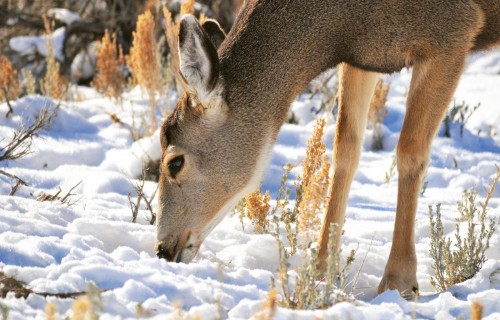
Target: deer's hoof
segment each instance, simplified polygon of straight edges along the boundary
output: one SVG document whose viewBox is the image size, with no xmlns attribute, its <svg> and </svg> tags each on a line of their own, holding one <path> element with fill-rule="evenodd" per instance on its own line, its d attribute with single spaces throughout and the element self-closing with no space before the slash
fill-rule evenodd
<svg viewBox="0 0 500 320">
<path fill-rule="evenodd" d="M 408 277 L 404 277 L 395 275 L 384 275 L 379 285 L 378 290 L 378 295 L 388 290 L 398 290 L 403 298 L 407 300 L 414 300 L 419 294 L 418 284 L 415 276 Z"/>
</svg>

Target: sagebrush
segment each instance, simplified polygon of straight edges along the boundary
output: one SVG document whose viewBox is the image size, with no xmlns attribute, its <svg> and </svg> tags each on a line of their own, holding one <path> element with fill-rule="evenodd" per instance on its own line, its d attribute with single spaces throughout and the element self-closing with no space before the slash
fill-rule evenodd
<svg viewBox="0 0 500 320">
<path fill-rule="evenodd" d="M 343 268 L 340 265 L 340 251 L 335 250 L 335 234 L 341 231 L 335 223 L 330 226 L 330 240 L 328 245 L 327 269 L 320 280 L 318 252 L 316 243 L 319 233 L 320 219 L 327 200 L 325 196 L 329 183 L 329 175 L 330 163 L 325 153 L 326 149 L 323 139 L 326 121 L 320 117 L 315 125 L 313 133 L 307 144 L 306 156 L 302 163 L 302 173 L 294 184 L 295 198 L 295 204 L 291 203 L 290 196 L 292 192 L 287 186 L 288 179 L 292 166 L 286 165 L 275 206 L 269 210 L 269 200 L 268 193 L 262 195 L 259 190 L 247 198 L 245 212 L 249 213 L 248 206 L 258 207 L 258 220 L 255 215 L 250 217 L 257 231 L 261 230 L 260 225 L 267 225 L 270 233 L 275 237 L 278 245 L 279 264 L 276 280 L 272 279 L 270 292 L 263 307 L 256 316 L 260 319 L 271 318 L 277 305 L 292 309 L 320 309 L 327 308 L 340 301 L 353 301 L 354 297 L 350 294 L 345 293 L 346 282 L 348 270 L 354 260 L 355 251 L 351 251 Z M 292 270 L 289 260 L 293 255 L 302 254 L 302 265 Z M 286 239 L 282 239 L 280 228 L 284 228 Z"/>
<path fill-rule="evenodd" d="M 456 230 L 453 242 L 451 237 L 445 237 L 443 225 L 441 217 L 441 204 L 437 205 L 435 211 L 429 205 L 431 243 L 430 254 L 434 261 L 432 266 L 436 275 L 431 278 L 431 283 L 437 290 L 442 291 L 446 290 L 453 285 L 470 279 L 477 274 L 487 259 L 485 254 L 490 244 L 490 240 L 496 228 L 498 221 L 491 218 L 487 220 L 488 203 L 491 198 L 500 177 L 500 169 L 497 168 L 496 176 L 492 180 L 490 186 L 486 191 L 486 197 L 484 202 L 480 202 L 478 207 L 476 202 L 477 192 L 475 188 L 464 191 L 462 199 L 458 204 L 458 210 L 461 216 L 457 219 Z M 461 227 L 462 222 L 467 224 L 466 234 L 464 237 Z"/>
</svg>

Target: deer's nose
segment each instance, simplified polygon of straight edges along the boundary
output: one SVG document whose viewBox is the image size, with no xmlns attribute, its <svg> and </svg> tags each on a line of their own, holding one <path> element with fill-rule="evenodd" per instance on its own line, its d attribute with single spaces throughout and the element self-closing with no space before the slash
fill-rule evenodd
<svg viewBox="0 0 500 320">
<path fill-rule="evenodd" d="M 169 244 L 163 241 L 158 241 L 156 245 L 156 251 L 157 257 L 161 259 L 165 259 L 170 262 L 174 261 L 177 255 L 178 249 L 177 250 L 178 244 L 178 239 L 174 241 Z"/>
<path fill-rule="evenodd" d="M 157 241 L 156 246 L 156 251 L 157 257 L 161 259 L 165 259 L 170 262 L 174 261 L 178 263 L 182 261 L 182 252 L 191 235 L 191 231 L 185 231 L 181 237 L 175 237 L 171 236 L 166 240 L 161 241 Z"/>
</svg>

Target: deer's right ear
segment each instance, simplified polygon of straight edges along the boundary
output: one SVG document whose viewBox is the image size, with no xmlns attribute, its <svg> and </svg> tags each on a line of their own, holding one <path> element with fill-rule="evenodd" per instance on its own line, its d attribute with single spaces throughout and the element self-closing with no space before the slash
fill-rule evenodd
<svg viewBox="0 0 500 320">
<path fill-rule="evenodd" d="M 219 76 L 219 62 L 217 52 L 214 45 L 195 17 L 189 14 L 183 16 L 180 23 L 179 36 L 179 45 L 180 71 L 187 84 L 188 90 L 197 95 L 198 99 L 202 102 L 210 97 L 210 94 L 215 87 Z"/>
<path fill-rule="evenodd" d="M 226 35 L 224 31 L 216 20 L 212 19 L 207 19 L 202 25 L 202 27 L 216 48 L 218 48 L 225 39 Z"/>
</svg>

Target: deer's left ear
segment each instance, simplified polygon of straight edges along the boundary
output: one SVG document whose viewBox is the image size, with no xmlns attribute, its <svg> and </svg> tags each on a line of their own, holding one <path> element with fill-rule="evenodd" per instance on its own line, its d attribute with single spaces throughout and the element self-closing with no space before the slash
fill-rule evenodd
<svg viewBox="0 0 500 320">
<path fill-rule="evenodd" d="M 180 71 L 187 84 L 188 90 L 195 94 L 202 103 L 208 99 L 215 88 L 219 77 L 219 60 L 215 46 L 207 34 L 199 24 L 196 18 L 192 15 L 183 15 L 180 23 L 179 36 L 179 45 Z"/>
</svg>

